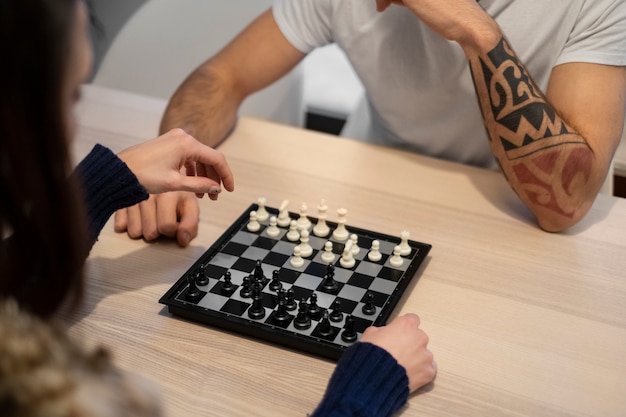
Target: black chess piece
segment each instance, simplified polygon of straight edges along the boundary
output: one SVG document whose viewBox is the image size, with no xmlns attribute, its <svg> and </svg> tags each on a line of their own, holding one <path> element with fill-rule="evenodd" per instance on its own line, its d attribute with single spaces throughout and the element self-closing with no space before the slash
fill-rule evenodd
<svg viewBox="0 0 626 417">
<path fill-rule="evenodd" d="M 282 284 L 279 278 L 279 270 L 274 270 L 272 273 L 272 279 L 269 285 L 269 290 L 277 292 L 282 288 Z"/>
<path fill-rule="evenodd" d="M 310 297 L 310 302 L 308 308 L 308 315 L 314 320 L 319 320 L 322 316 L 323 312 L 321 307 L 317 304 L 317 295 L 316 293 L 312 293 Z"/>
<path fill-rule="evenodd" d="M 257 285 L 255 285 L 252 290 L 252 297 L 253 301 L 251 305 L 248 310 L 248 316 L 252 319 L 257 320 L 263 318 L 265 315 L 265 309 L 262 302 L 263 297 L 262 293 Z"/>
<path fill-rule="evenodd" d="M 292 311 L 296 309 L 297 308 L 297 304 L 295 300 L 295 297 L 293 289 L 291 289 L 291 288 L 287 290 L 286 297 L 286 307 L 288 311 Z"/>
<path fill-rule="evenodd" d="M 344 329 L 341 335 L 341 338 L 344 342 L 351 343 L 357 340 L 357 334 L 355 330 L 354 323 L 352 316 L 347 316 L 346 319 Z"/>
<path fill-rule="evenodd" d="M 252 287 L 251 280 L 249 276 L 245 276 L 243 279 L 243 283 L 240 292 L 240 296 L 244 298 L 248 298 L 251 297 L 252 293 Z"/>
<path fill-rule="evenodd" d="M 322 285 L 322 290 L 325 292 L 333 294 L 337 293 L 338 289 L 338 284 L 336 280 L 334 280 L 334 271 L 331 273 L 326 272 Z M 331 266 L 333 265 L 328 265 Z"/>
<path fill-rule="evenodd" d="M 261 260 L 257 260 L 255 265 L 253 274 L 256 281 L 260 281 L 264 285 L 266 281 L 266 277 L 264 276 L 264 272 L 262 268 L 262 264 Z"/>
<path fill-rule="evenodd" d="M 188 283 L 188 287 L 185 293 L 185 300 L 192 302 L 198 302 L 202 296 L 202 292 L 198 288 L 195 281 L 195 277 L 190 273 L 187 278 Z"/>
<path fill-rule="evenodd" d="M 286 309 L 285 300 L 280 298 L 278 306 L 275 312 L 274 311 L 273 319 L 274 323 L 278 325 L 282 325 L 287 321 L 289 320 L 290 316 Z"/>
<path fill-rule="evenodd" d="M 330 320 L 334 322 L 339 322 L 343 320 L 343 314 L 341 310 L 341 303 L 339 299 L 335 299 L 331 305 L 331 312 L 329 316 Z"/>
<path fill-rule="evenodd" d="M 318 326 L 317 331 L 321 336 L 328 336 L 332 334 L 332 327 L 329 319 L 329 315 L 327 311 L 325 311 L 323 316 Z"/>
<path fill-rule="evenodd" d="M 326 275 L 328 275 L 332 278 L 334 278 L 335 270 L 335 266 L 332 264 L 328 264 L 327 267 L 326 271 Z"/>
<path fill-rule="evenodd" d="M 311 319 L 307 313 L 308 307 L 306 302 L 303 298 L 299 304 L 298 309 L 298 313 L 293 323 L 295 328 L 299 330 L 303 330 L 307 329 L 311 327 Z"/>
<path fill-rule="evenodd" d="M 376 307 L 373 302 L 374 297 L 372 293 L 370 292 L 371 293 L 367 293 L 365 303 L 362 308 L 362 312 L 367 315 L 374 315 L 376 312 Z"/>
<path fill-rule="evenodd" d="M 236 287 L 232 282 L 232 279 L 230 271 L 226 271 L 223 278 L 224 280 L 221 285 L 221 291 L 224 295 L 228 295 L 229 296 L 235 291 Z"/>
<path fill-rule="evenodd" d="M 196 284 L 202 286 L 206 286 L 209 282 L 209 280 L 206 274 L 206 265 L 202 263 L 199 267 L 198 274 L 196 278 Z"/>
</svg>

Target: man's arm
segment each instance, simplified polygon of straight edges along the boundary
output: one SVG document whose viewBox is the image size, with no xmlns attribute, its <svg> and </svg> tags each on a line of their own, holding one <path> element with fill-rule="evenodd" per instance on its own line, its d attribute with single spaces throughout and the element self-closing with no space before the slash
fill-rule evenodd
<svg viewBox="0 0 626 417">
<path fill-rule="evenodd" d="M 236 113 L 243 100 L 251 94 L 271 84 L 289 72 L 304 58 L 304 54 L 292 46 L 282 34 L 273 17 L 272 11 L 268 10 L 254 21 L 217 54 L 206 61 L 190 74 L 173 95 L 162 118 L 160 130 L 164 132 L 176 127 L 183 129 L 209 146 L 215 146 L 221 142 L 233 128 L 236 121 Z"/>
<path fill-rule="evenodd" d="M 474 0 L 459 1 L 419 0 L 377 0 L 380 12 L 393 3 L 401 4 L 409 8 L 432 29 L 447 39 L 458 42 L 468 59 L 479 103 L 489 137 L 491 149 L 509 183 L 525 204 L 533 211 L 541 228 L 548 231 L 560 231 L 574 225 L 588 212 L 604 181 L 613 156 L 620 140 L 626 104 L 626 68 L 580 63 L 563 64 L 553 69 L 546 94 L 541 92 L 528 73 L 496 23 Z"/>
<path fill-rule="evenodd" d="M 626 68 L 582 63 L 563 64 L 553 69 L 546 95 L 541 92 L 503 36 L 496 46 L 487 52 L 476 50 L 468 53 L 477 94 L 490 141 L 490 146 L 509 183 L 523 201 L 535 214 L 540 227 L 548 231 L 559 231 L 574 225 L 588 212 L 605 180 L 611 161 L 620 139 L 625 108 Z"/>
<path fill-rule="evenodd" d="M 217 54 L 201 65 L 184 80 L 169 102 L 161 122 L 160 130 L 163 134 L 174 128 L 181 128 L 195 138 L 212 147 L 224 140 L 235 124 L 239 105 L 249 95 L 269 85 L 290 71 L 305 56 L 285 39 L 273 18 L 272 11 L 268 10 L 254 21 Z M 199 208 L 196 198 L 192 193 L 172 192 L 153 196 L 138 205 L 115 212 L 115 231 L 120 232 L 126 231 L 131 238 L 144 238 L 152 241 L 162 235 L 176 238 L 181 246 L 186 246 L 198 234 Z M 216 200 L 217 194 L 210 197 Z"/>
</svg>

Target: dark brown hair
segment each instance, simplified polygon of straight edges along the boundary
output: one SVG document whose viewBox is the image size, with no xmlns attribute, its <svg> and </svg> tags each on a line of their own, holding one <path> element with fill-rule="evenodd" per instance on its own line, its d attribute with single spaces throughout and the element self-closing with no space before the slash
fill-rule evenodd
<svg viewBox="0 0 626 417">
<path fill-rule="evenodd" d="M 2 233 L 0 244 L 0 297 L 13 297 L 25 308 L 40 316 L 47 317 L 56 311 L 68 297 L 75 304 L 82 291 L 82 266 L 88 250 L 81 194 L 70 175 L 72 164 L 69 152 L 69 142 L 62 96 L 70 51 L 70 37 L 74 22 L 77 0 L 1 0 L 0 5 L 0 54 L 4 61 L 0 68 L 0 225 Z"/>
</svg>

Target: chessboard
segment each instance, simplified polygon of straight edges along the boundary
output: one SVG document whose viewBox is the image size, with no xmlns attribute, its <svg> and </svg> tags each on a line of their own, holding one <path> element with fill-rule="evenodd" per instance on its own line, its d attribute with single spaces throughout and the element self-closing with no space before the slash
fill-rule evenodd
<svg viewBox="0 0 626 417">
<path fill-rule="evenodd" d="M 318 217 L 307 216 L 304 202 L 299 213 L 287 211 L 287 200 L 279 208 L 265 207 L 265 198 L 259 198 L 259 202 L 249 206 L 229 228 L 182 276 L 158 301 L 166 305 L 170 314 L 331 359 L 338 359 L 345 349 L 357 341 L 367 327 L 384 325 L 430 250 L 432 245 L 408 239 L 410 233 L 403 231 L 396 237 L 347 225 L 347 209 L 338 209 L 338 222 L 327 221 L 327 207 L 323 200 L 318 207 Z"/>
</svg>

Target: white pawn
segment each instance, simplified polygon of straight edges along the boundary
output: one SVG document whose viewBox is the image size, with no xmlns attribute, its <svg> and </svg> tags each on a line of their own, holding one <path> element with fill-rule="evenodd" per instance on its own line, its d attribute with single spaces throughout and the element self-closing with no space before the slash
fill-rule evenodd
<svg viewBox="0 0 626 417">
<path fill-rule="evenodd" d="M 344 248 L 342 256 L 340 260 L 340 263 L 342 267 L 347 268 L 352 268 L 355 264 L 355 260 L 352 254 L 351 248 L 352 244 L 352 240 L 348 240 Z"/>
<path fill-rule="evenodd" d="M 381 260 L 382 259 L 382 255 L 380 251 L 380 244 L 378 240 L 374 240 L 373 242 L 372 240 L 371 248 L 368 254 L 368 259 L 373 262 L 377 262 Z"/>
<path fill-rule="evenodd" d="M 276 237 L 280 234 L 280 230 L 277 226 L 277 220 L 276 216 L 271 216 L 269 222 L 269 226 L 266 230 L 267 235 L 271 237 Z"/>
<path fill-rule="evenodd" d="M 335 259 L 335 255 L 332 251 L 333 247 L 333 245 L 331 241 L 327 241 L 324 247 L 324 251 L 321 256 L 322 261 L 328 264 L 329 264 L 333 263 Z"/>
<path fill-rule="evenodd" d="M 265 207 L 266 202 L 266 198 L 264 197 L 260 197 L 258 198 L 257 219 L 259 221 L 264 221 L 268 219 L 269 215 Z"/>
<path fill-rule="evenodd" d="M 298 268 L 303 266 L 304 264 L 304 260 L 301 255 L 299 246 L 295 246 L 293 251 L 293 255 L 291 259 L 290 260 L 290 264 L 294 267 Z"/>
<path fill-rule="evenodd" d="M 399 245 L 401 249 L 401 254 L 402 256 L 406 256 L 410 254 L 411 252 L 411 248 L 409 244 L 408 245 L 408 241 L 410 234 L 408 231 L 405 230 L 401 232 L 401 241 Z"/>
<path fill-rule="evenodd" d="M 287 239 L 290 241 L 294 242 L 299 240 L 300 238 L 300 234 L 297 227 L 297 223 L 295 220 L 291 220 L 289 228 L 289 230 L 286 235 Z"/>
<path fill-rule="evenodd" d="M 299 217 L 297 220 L 297 225 L 300 230 L 306 229 L 307 231 L 311 229 L 312 224 L 310 220 L 308 219 L 307 214 L 307 205 L 303 202 L 300 209 Z"/>
<path fill-rule="evenodd" d="M 403 258 L 401 256 L 401 248 L 399 245 L 395 246 L 393 250 L 393 255 L 390 257 L 389 261 L 390 265 L 394 267 L 398 267 L 402 266 L 403 262 Z"/>
<path fill-rule="evenodd" d="M 352 241 L 351 247 L 351 251 L 353 256 L 359 255 L 360 249 L 357 243 L 358 241 L 358 236 L 355 234 L 351 234 L 350 237 L 351 243 Z"/>
<path fill-rule="evenodd" d="M 333 232 L 332 237 L 339 241 L 344 241 L 349 238 L 349 234 L 345 226 L 346 220 L 347 211 L 344 207 L 337 210 L 339 218 L 337 224 L 338 224 L 337 228 Z"/>
<path fill-rule="evenodd" d="M 301 256 L 305 258 L 306 258 L 312 255 L 313 251 L 313 250 L 312 246 L 308 243 L 309 241 L 309 234 L 308 230 L 304 229 L 300 231 L 300 245 L 298 245 L 300 249 Z"/>
<path fill-rule="evenodd" d="M 320 237 L 326 237 L 330 233 L 330 229 L 326 222 L 327 214 L 326 214 L 328 207 L 324 199 L 323 198 L 318 206 L 318 223 L 314 226 L 313 231 L 314 235 Z"/>
<path fill-rule="evenodd" d="M 253 210 L 249 214 L 249 221 L 247 224 L 247 230 L 253 232 L 257 232 L 260 228 L 260 224 L 257 220 L 257 212 Z"/>
</svg>

